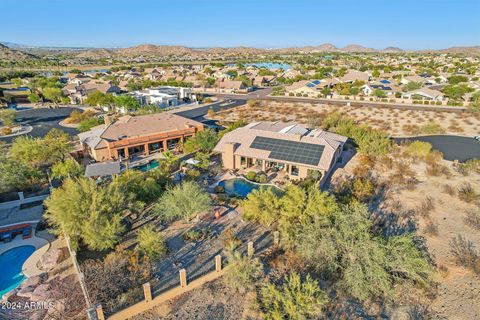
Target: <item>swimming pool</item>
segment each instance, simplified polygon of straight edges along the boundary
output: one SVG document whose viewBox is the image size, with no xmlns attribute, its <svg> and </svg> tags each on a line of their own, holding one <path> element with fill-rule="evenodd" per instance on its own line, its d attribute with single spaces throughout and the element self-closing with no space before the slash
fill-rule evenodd
<svg viewBox="0 0 480 320">
<path fill-rule="evenodd" d="M 219 182 L 218 185 L 224 188 L 225 192 L 226 193 L 231 196 L 235 196 L 243 198 L 246 198 L 248 194 L 254 190 L 259 189 L 262 187 L 271 189 L 274 193 L 278 195 L 282 195 L 283 191 L 275 186 L 262 184 L 258 184 L 239 178 L 232 178 L 234 179 L 224 180 Z"/>
<path fill-rule="evenodd" d="M 25 278 L 22 272 L 22 267 L 24 263 L 36 249 L 34 246 L 26 245 L 28 246 L 22 246 L 16 247 L 5 252 L 0 255 L 0 269 L 2 270 L 0 273 L 0 297 L 11 290 L 17 287 Z"/>
<path fill-rule="evenodd" d="M 254 66 L 258 68 L 265 68 L 271 70 L 275 70 L 282 69 L 286 71 L 291 69 L 291 65 L 287 63 L 283 63 L 265 62 L 261 62 L 257 63 L 248 63 L 244 65 L 247 66 Z"/>
<path fill-rule="evenodd" d="M 159 162 L 157 160 L 153 160 L 148 163 L 140 165 L 141 166 L 139 166 L 133 168 L 136 169 L 143 171 L 143 172 L 151 170 L 157 168 L 159 166 Z"/>
</svg>

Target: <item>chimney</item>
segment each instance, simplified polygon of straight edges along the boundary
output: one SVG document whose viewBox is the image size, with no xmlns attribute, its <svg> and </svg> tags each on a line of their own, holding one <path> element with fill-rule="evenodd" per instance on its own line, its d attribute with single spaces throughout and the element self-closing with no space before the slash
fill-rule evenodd
<svg viewBox="0 0 480 320">
<path fill-rule="evenodd" d="M 301 134 L 295 133 L 294 136 L 296 141 L 301 141 L 302 135 Z"/>
</svg>

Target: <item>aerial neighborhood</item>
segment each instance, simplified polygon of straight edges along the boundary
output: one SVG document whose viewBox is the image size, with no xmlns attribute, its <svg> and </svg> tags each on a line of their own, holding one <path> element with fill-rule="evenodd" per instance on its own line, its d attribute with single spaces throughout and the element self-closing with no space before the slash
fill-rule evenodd
<svg viewBox="0 0 480 320">
<path fill-rule="evenodd" d="M 10 21 L 12 28 L 7 34 L 0 28 L 0 283 L 0 319 L 74 320 L 207 319 L 291 320 L 318 319 L 480 319 L 480 48 L 473 34 L 479 25 L 473 14 L 479 6 L 447 0 L 429 7 L 422 2 L 381 3 L 284 1 L 195 3 L 183 6 L 176 2 L 118 3 L 108 0 L 104 2 L 27 3 L 22 10 L 32 21 Z M 370 45 L 305 45 L 324 38 L 335 43 L 363 42 Z M 374 20 L 377 25 L 361 32 L 359 26 Z M 139 44 L 146 40 L 172 45 Z M 8 13 L 19 8 L 5 3 Z M 330 12 L 319 20 L 318 12 Z"/>
</svg>

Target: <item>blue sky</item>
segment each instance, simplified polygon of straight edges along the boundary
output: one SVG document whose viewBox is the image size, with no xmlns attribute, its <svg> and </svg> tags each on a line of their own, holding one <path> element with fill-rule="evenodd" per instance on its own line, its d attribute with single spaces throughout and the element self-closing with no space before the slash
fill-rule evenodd
<svg viewBox="0 0 480 320">
<path fill-rule="evenodd" d="M 380 49 L 389 46 L 397 46 L 406 49 L 436 49 L 454 46 L 480 45 L 480 0 L 385 0 L 381 1 L 337 0 L 243 0 L 239 1 L 221 0 L 133 0 L 129 1 L 123 0 L 21 0 L 21 7 L 18 0 L 1 0 L 0 40 L 24 44 L 56 46 L 127 46 L 145 43 L 189 46 L 193 47 L 234 46 L 278 47 L 316 45 L 329 42 L 339 46 L 355 43 Z"/>
</svg>

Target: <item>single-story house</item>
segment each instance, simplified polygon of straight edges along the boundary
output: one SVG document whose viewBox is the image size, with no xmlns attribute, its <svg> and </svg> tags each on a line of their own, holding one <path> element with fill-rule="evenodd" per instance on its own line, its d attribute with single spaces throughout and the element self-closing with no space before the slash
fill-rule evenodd
<svg viewBox="0 0 480 320">
<path fill-rule="evenodd" d="M 403 97 L 409 99 L 414 99 L 412 100 L 418 99 L 431 100 L 440 101 L 444 100 L 444 94 L 440 91 L 428 88 L 423 88 L 415 90 L 403 94 Z"/>
<path fill-rule="evenodd" d="M 126 116 L 120 117 L 117 121 L 113 121 L 110 117 L 105 117 L 105 124 L 94 127 L 90 130 L 79 134 L 78 137 L 84 149 L 84 153 L 89 155 L 97 161 L 106 161 L 122 159 L 127 159 L 134 156 L 142 155 L 147 156 L 153 153 L 174 149 L 180 144 L 190 137 L 194 136 L 199 131 L 204 131 L 204 126 L 202 123 L 170 113 L 161 113 L 138 116 Z"/>
<path fill-rule="evenodd" d="M 266 172 L 273 168 L 282 172 L 292 179 L 306 178 L 315 171 L 321 173 L 322 180 L 326 177 L 337 161 L 341 156 L 347 137 L 336 134 L 319 129 L 310 130 L 299 124 L 292 122 L 255 122 L 225 134 L 213 150 L 221 154 L 223 167 L 227 169 L 246 169 L 254 167 Z"/>
</svg>

